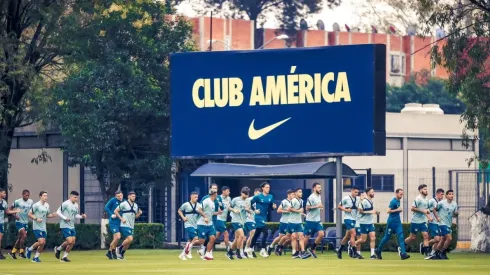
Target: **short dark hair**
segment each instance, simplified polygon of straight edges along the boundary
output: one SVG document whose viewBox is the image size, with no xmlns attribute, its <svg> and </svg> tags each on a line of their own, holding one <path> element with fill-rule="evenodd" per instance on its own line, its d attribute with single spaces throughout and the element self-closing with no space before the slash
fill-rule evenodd
<svg viewBox="0 0 490 275">
<path fill-rule="evenodd" d="M 295 192 L 293 189 L 288 189 L 287 192 L 288 195 Z"/>
<path fill-rule="evenodd" d="M 427 187 L 427 185 L 425 184 L 421 184 L 420 186 L 419 184 L 418 191 L 420 191 L 422 189 Z"/>
<path fill-rule="evenodd" d="M 398 189 L 397 188 L 395 192 L 396 192 L 397 195 L 400 191 L 403 191 L 403 189 L 399 188 Z"/>
<path fill-rule="evenodd" d="M 218 187 L 218 184 L 214 183 L 213 183 L 209 186 L 211 187 L 215 186 Z"/>
<path fill-rule="evenodd" d="M 296 188 L 295 190 L 294 188 L 294 192 L 296 192 L 303 189 L 299 188 Z"/>
<path fill-rule="evenodd" d="M 7 191 L 4 189 L 4 188 L 0 188 L 0 193 Z"/>
<path fill-rule="evenodd" d="M 244 186 L 241 190 L 241 193 L 246 194 L 248 195 L 250 191 L 250 189 L 249 188 L 245 186 L 245 188 Z"/>
<path fill-rule="evenodd" d="M 71 190 L 70 195 L 75 196 L 79 196 L 79 193 L 76 191 L 72 191 Z"/>
<path fill-rule="evenodd" d="M 352 189 L 350 190 L 358 190 L 360 189 L 356 186 L 352 186 Z"/>
<path fill-rule="evenodd" d="M 447 190 L 446 193 L 447 196 L 449 193 L 454 193 L 454 191 L 450 189 L 451 190 Z"/>
<path fill-rule="evenodd" d="M 315 182 L 312 187 L 313 190 L 317 185 L 321 185 L 319 184 L 321 183 Z"/>
<path fill-rule="evenodd" d="M 231 189 L 227 186 L 223 186 L 221 189 L 222 192 L 228 190 L 229 190 Z"/>
<path fill-rule="evenodd" d="M 262 189 L 260 188 L 255 188 L 254 193 L 257 192 L 262 192 Z"/>
<path fill-rule="evenodd" d="M 190 196 L 194 195 L 198 195 L 198 192 L 194 191 L 190 193 Z"/>
<path fill-rule="evenodd" d="M 22 193 L 23 195 L 27 193 L 30 193 L 30 191 L 26 189 L 22 191 Z"/>
<path fill-rule="evenodd" d="M 127 195 L 130 196 L 128 195 L 133 195 L 134 194 L 135 195 L 136 194 L 135 191 L 130 191 L 130 193 L 129 191 Z"/>
<path fill-rule="evenodd" d="M 47 194 L 47 192 L 46 191 L 42 191 L 39 193 L 39 197 L 44 196 L 42 195 Z"/>
<path fill-rule="evenodd" d="M 116 195 L 124 193 L 120 190 L 119 190 L 115 192 L 115 196 Z"/>
<path fill-rule="evenodd" d="M 374 188 L 370 187 L 368 187 L 365 191 L 366 194 L 372 190 L 374 190 Z"/>
<path fill-rule="evenodd" d="M 444 190 L 440 188 L 438 189 L 437 189 L 436 193 L 444 193 Z"/>
</svg>

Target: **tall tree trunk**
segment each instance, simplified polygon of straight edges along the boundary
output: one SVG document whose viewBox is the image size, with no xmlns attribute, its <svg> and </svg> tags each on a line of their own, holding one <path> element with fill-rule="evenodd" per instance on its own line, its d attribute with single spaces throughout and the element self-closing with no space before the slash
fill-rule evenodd
<svg viewBox="0 0 490 275">
<path fill-rule="evenodd" d="M 9 157 L 14 131 L 12 128 L 4 124 L 0 124 L 0 130 L 2 134 L 0 134 L 0 188 L 7 189 L 9 186 L 8 181 L 9 165 Z"/>
</svg>

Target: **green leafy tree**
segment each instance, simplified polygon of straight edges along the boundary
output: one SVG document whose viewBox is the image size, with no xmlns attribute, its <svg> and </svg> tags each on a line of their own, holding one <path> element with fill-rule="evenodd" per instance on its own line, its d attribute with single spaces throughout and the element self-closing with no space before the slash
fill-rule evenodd
<svg viewBox="0 0 490 275">
<path fill-rule="evenodd" d="M 423 22 L 427 22 L 425 30 L 427 34 L 432 30 L 432 26 L 438 26 L 448 31 L 447 35 L 443 38 L 444 42 L 432 44 L 432 58 L 433 64 L 441 65 L 450 72 L 448 90 L 451 94 L 456 95 L 464 102 L 467 108 L 462 115 L 462 120 L 465 124 L 465 129 L 474 132 L 478 132 L 487 136 L 490 130 L 490 62 L 489 58 L 490 50 L 490 1 L 468 0 L 447 4 L 426 0 L 418 0 L 418 10 Z M 488 153 L 469 159 L 469 165 L 478 158 L 486 168 L 489 160 Z M 483 151 L 490 152 L 490 139 L 480 140 Z M 469 137 L 466 130 L 463 134 L 465 145 L 469 145 L 471 137 Z"/>
<path fill-rule="evenodd" d="M 172 164 L 169 158 L 169 55 L 174 52 L 189 51 L 193 49 L 191 24 L 183 18 L 178 17 L 174 20 L 166 13 L 167 7 L 163 3 L 150 0 L 129 1 L 120 1 L 100 1 L 96 4 L 88 5 L 81 11 L 85 16 L 76 16 L 72 18 L 76 23 L 83 27 L 65 38 L 67 50 L 71 53 L 65 60 L 68 71 L 67 78 L 53 88 L 52 100 L 48 115 L 54 126 L 59 127 L 64 138 L 64 149 L 69 155 L 72 163 L 85 165 L 90 168 L 100 184 L 101 191 L 105 200 L 111 197 L 122 181 L 129 180 L 136 185 L 168 183 Z"/>
<path fill-rule="evenodd" d="M 47 0 L 40 1 L 24 0 L 9 0 L 0 2 L 0 147 L 0 187 L 4 188 L 8 186 L 8 171 L 9 165 L 8 160 L 14 132 L 16 128 L 30 125 L 38 120 L 40 110 L 36 99 L 40 96 L 40 91 L 59 77 L 58 69 L 61 57 L 67 53 L 63 51 L 59 38 L 64 36 L 65 31 L 70 22 L 65 20 L 72 10 L 91 1 Z"/>
<path fill-rule="evenodd" d="M 232 12 L 231 17 L 236 18 L 246 18 L 254 21 L 255 39 L 255 48 L 261 47 L 265 41 L 262 41 L 262 32 L 258 32 L 259 26 L 259 21 L 263 20 L 266 14 L 273 13 L 281 24 L 281 28 L 293 39 L 298 28 L 300 19 L 306 19 L 309 14 L 314 14 L 322 10 L 325 4 L 329 8 L 341 5 L 341 0 L 259 0 L 204 0 L 205 5 L 209 8 L 213 8 L 220 11 L 225 7 L 229 7 Z M 176 0 L 177 5 L 185 0 Z"/>
<path fill-rule="evenodd" d="M 455 96 L 447 91 L 447 84 L 445 80 L 430 77 L 430 73 L 426 70 L 421 72 L 417 73 L 407 82 L 401 87 L 387 85 L 387 94 L 386 107 L 388 112 L 399 112 L 403 109 L 405 104 L 410 103 L 433 104 L 439 104 L 445 114 L 462 114 L 465 110 L 465 106 L 462 101 Z"/>
</svg>

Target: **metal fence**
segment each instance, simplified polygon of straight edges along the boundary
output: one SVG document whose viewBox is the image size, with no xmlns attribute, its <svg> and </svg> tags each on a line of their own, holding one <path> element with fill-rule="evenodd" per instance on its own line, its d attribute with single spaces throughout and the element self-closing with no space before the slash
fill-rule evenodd
<svg viewBox="0 0 490 275">
<path fill-rule="evenodd" d="M 364 176 L 371 175 L 371 180 L 365 179 L 366 186 L 374 188 L 377 194 L 375 200 L 386 204 L 392 196 L 392 192 L 397 188 L 404 188 L 405 193 L 402 205 L 406 205 L 410 208 L 415 197 L 419 195 L 418 186 L 422 184 L 427 184 L 429 191 L 428 197 L 434 197 L 436 190 L 440 188 L 446 191 L 450 189 L 454 190 L 455 194 L 455 200 L 459 207 L 459 216 L 454 220 L 458 225 L 458 241 L 470 241 L 471 230 L 468 218 L 487 204 L 489 195 L 490 171 L 462 169 L 442 168 L 433 167 L 425 169 L 367 169 Z M 409 222 L 413 213 L 409 211 L 405 211 L 404 222 Z M 408 189 L 404 187 L 404 179 L 405 175 L 408 180 Z M 378 183 L 383 180 L 383 184 Z M 382 222 L 386 219 L 381 218 Z M 394 179 L 391 185 L 391 179 Z"/>
</svg>

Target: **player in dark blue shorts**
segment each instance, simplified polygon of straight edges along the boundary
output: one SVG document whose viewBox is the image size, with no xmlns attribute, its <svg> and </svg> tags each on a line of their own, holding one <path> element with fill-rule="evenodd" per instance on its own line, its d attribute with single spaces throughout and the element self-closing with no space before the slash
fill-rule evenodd
<svg viewBox="0 0 490 275">
<path fill-rule="evenodd" d="M 121 222 L 114 213 L 115 209 L 117 209 L 123 200 L 123 193 L 120 191 L 116 191 L 115 196 L 108 201 L 104 209 L 107 214 L 109 218 L 109 229 L 113 237 L 113 239 L 107 252 L 106 255 L 109 259 L 117 259 L 116 251 L 119 241 L 121 237 L 120 230 L 120 224 Z"/>
</svg>

